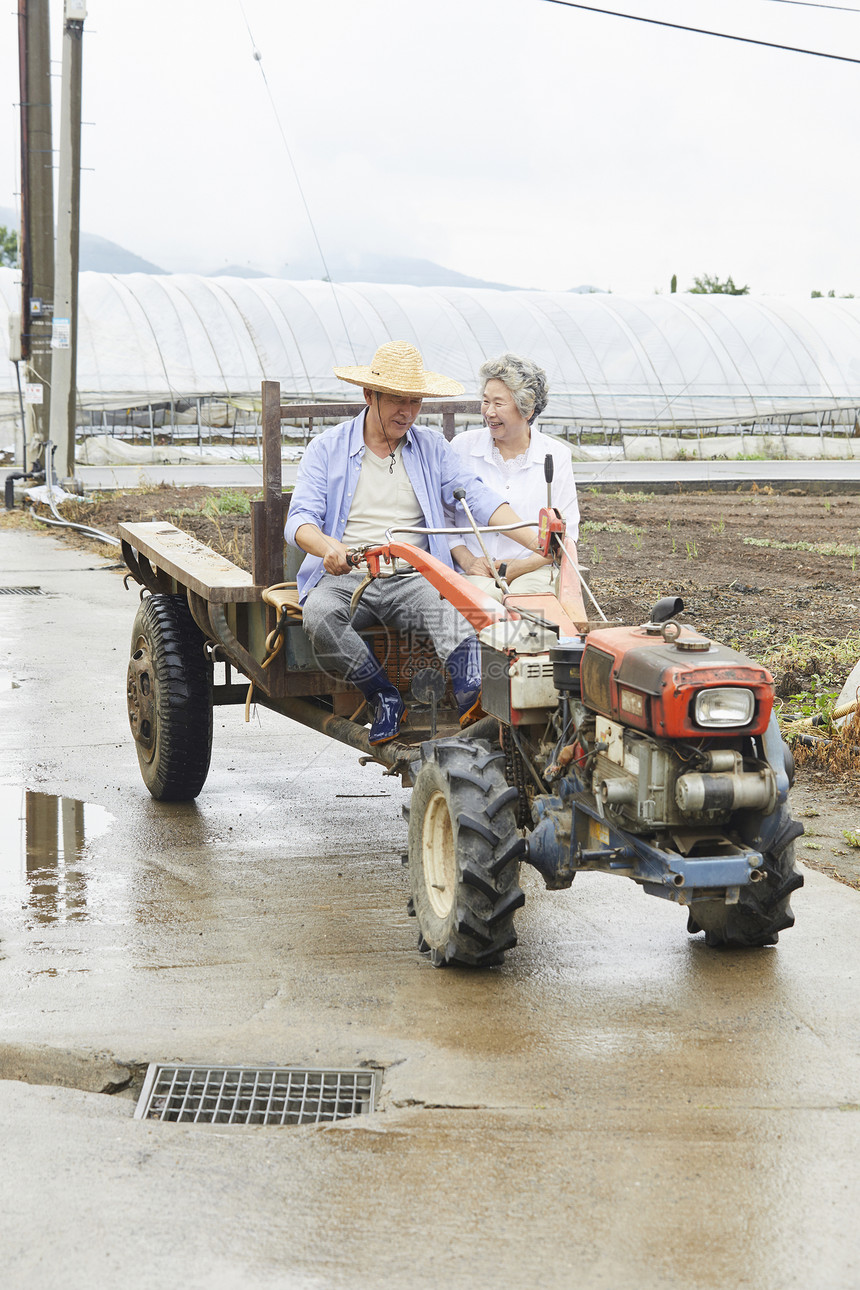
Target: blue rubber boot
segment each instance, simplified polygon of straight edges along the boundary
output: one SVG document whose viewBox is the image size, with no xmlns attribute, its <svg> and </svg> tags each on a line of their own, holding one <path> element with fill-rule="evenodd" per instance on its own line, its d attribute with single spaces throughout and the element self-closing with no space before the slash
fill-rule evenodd
<svg viewBox="0 0 860 1290">
<path fill-rule="evenodd" d="M 351 675 L 348 679 L 359 688 L 366 698 L 373 718 L 368 741 L 374 746 L 392 741 L 397 737 L 401 721 L 406 713 L 405 705 L 398 690 L 390 681 L 372 653 L 368 651 L 368 660 L 358 672 Z"/>
<path fill-rule="evenodd" d="M 456 647 L 447 658 L 446 666 L 451 676 L 455 699 L 457 703 L 461 729 L 471 725 L 485 715 L 480 703 L 482 683 L 480 645 L 476 636 L 471 636 Z"/>
</svg>

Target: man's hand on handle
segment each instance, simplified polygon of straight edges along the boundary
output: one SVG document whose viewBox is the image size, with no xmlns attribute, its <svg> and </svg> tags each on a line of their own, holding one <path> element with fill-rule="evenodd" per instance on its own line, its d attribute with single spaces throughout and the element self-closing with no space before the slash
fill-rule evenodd
<svg viewBox="0 0 860 1290">
<path fill-rule="evenodd" d="M 349 559 L 350 549 L 341 541 L 322 532 L 317 525 L 308 523 L 300 526 L 295 535 L 296 544 L 305 551 L 322 559 L 325 572 L 334 575 L 340 575 L 350 572 L 356 567 L 356 563 L 351 563 Z"/>
<path fill-rule="evenodd" d="M 323 566 L 326 572 L 333 575 L 341 575 L 352 571 L 356 566 L 349 561 L 350 548 L 339 540 L 329 537 L 327 541 L 329 547 L 323 559 Z"/>
</svg>

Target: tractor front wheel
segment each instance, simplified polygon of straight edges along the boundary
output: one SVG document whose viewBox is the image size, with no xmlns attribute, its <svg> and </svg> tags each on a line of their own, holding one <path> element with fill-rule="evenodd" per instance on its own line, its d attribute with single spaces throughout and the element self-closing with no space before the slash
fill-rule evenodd
<svg viewBox="0 0 860 1290">
<path fill-rule="evenodd" d="M 730 905 L 718 900 L 695 903 L 689 912 L 687 930 L 692 934 L 704 931 L 706 945 L 714 947 L 758 947 L 778 943 L 779 932 L 793 926 L 795 920 L 790 904 L 790 895 L 804 884 L 804 880 L 795 867 L 795 839 L 803 833 L 803 826 L 792 818 L 787 802 L 779 806 L 770 844 L 763 854 L 762 881 L 742 887 L 737 903 Z"/>
<path fill-rule="evenodd" d="M 433 965 L 492 966 L 502 963 L 506 950 L 515 946 L 514 913 L 525 901 L 519 885 L 519 859 L 525 844 L 516 832 L 515 809 L 517 790 L 508 786 L 504 776 L 504 755 L 480 742 L 458 737 L 433 743 L 417 776 L 410 805 L 408 862 L 412 896 L 410 908 L 418 920 L 420 950 L 428 954 Z"/>
<path fill-rule="evenodd" d="M 207 777 L 211 755 L 213 719 L 212 666 L 205 653 L 203 636 L 193 619 L 184 596 L 158 594 L 143 599 L 134 620 L 127 680 L 128 714 L 143 779 L 154 799 L 168 801 L 188 801 L 198 796 Z"/>
</svg>

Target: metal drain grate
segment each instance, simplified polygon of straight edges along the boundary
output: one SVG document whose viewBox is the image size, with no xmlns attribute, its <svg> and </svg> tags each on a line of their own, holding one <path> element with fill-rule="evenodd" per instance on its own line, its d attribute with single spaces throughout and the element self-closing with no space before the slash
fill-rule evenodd
<svg viewBox="0 0 860 1290">
<path fill-rule="evenodd" d="M 198 1066 L 150 1064 L 135 1112 L 135 1118 L 214 1124 L 295 1125 L 337 1120 L 371 1112 L 375 1107 L 377 1073 L 371 1070 L 303 1070 L 291 1068 L 273 1068 Z"/>
<path fill-rule="evenodd" d="M 0 595 L 42 595 L 43 593 L 40 586 L 0 586 Z"/>
</svg>

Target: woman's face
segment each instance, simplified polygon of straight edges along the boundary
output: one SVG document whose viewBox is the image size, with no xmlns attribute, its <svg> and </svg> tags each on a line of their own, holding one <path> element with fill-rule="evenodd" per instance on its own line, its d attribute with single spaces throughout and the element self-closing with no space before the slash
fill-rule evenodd
<svg viewBox="0 0 860 1290">
<path fill-rule="evenodd" d="M 511 392 L 502 380 L 494 378 L 486 382 L 482 399 L 482 414 L 495 443 L 516 441 L 529 438 L 529 425 L 527 419 L 522 416 Z"/>
</svg>

